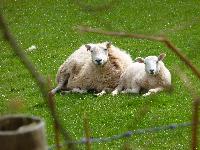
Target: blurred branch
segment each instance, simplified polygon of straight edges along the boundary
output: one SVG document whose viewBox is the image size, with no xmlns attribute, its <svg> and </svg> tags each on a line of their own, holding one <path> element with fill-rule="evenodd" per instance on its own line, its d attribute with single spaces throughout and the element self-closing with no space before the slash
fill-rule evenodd
<svg viewBox="0 0 200 150">
<path fill-rule="evenodd" d="M 170 28 L 164 29 L 157 32 L 157 34 L 172 33 L 173 31 L 173 33 L 187 29 L 191 28 L 192 26 L 199 25 L 200 21 L 200 17 L 198 15 L 197 17 L 189 18 L 191 19 L 184 22 L 180 22 L 174 26 Z"/>
<path fill-rule="evenodd" d="M 47 98 L 48 96 L 48 94 L 47 83 L 45 79 L 37 70 L 33 64 L 28 58 L 24 52 L 18 45 L 15 39 L 11 34 L 11 33 L 8 28 L 2 15 L 1 13 L 0 16 L 0 28 L 2 31 L 4 37 L 10 45 L 12 49 L 15 53 L 20 59 L 21 61 L 24 65 L 29 71 L 33 77 L 34 78 L 35 78 L 38 85 L 39 86 L 44 98 Z"/>
<path fill-rule="evenodd" d="M 193 100 L 193 110 L 192 115 L 193 113 L 192 122 L 192 150 L 197 150 L 198 148 L 198 133 L 199 117 L 199 110 L 200 102 L 200 98 L 197 98 Z"/>
<path fill-rule="evenodd" d="M 59 140 L 60 135 L 59 137 L 60 133 L 60 128 L 59 121 L 55 119 L 53 120 L 54 122 L 54 126 L 55 138 L 56 146 L 57 150 L 60 150 L 60 144 L 61 146 L 60 142 L 60 138 Z M 53 117 L 54 115 L 54 118 L 59 117 L 55 115 L 56 113 L 55 102 L 55 98 L 54 100 L 53 96 L 50 95 L 50 94 L 49 92 L 49 94 L 48 106 L 51 111 Z M 49 79 L 48 77 L 48 84 L 50 88 L 51 86 L 50 77 Z"/>
<path fill-rule="evenodd" d="M 19 46 L 17 43 L 17 42 L 14 37 L 9 30 L 9 29 L 4 19 L 2 14 L 0 14 L 0 28 L 2 31 L 3 35 L 5 39 L 11 47 L 12 49 L 15 53 L 20 59 L 21 61 L 27 69 L 35 79 L 40 89 L 42 94 L 45 101 L 48 105 L 56 127 L 60 127 L 59 128 L 63 136 L 66 141 L 71 141 L 71 139 L 69 135 L 63 128 L 60 123 L 58 118 L 59 118 L 57 114 L 56 115 L 54 100 L 53 96 L 49 93 L 49 85 L 47 81 L 37 70 L 33 64 L 24 52 Z M 73 149 L 75 149 L 75 146 L 71 143 L 72 144 L 68 144 L 68 148 Z"/>
<path fill-rule="evenodd" d="M 88 117 L 86 113 L 84 113 L 84 118 L 83 116 L 84 125 L 83 123 L 84 127 L 85 134 L 86 140 L 86 148 L 87 150 L 91 150 L 91 144 L 90 140 L 91 136 L 90 138 L 90 133 L 89 122 Z"/>
<path fill-rule="evenodd" d="M 199 112 L 200 100 L 200 96 L 199 98 L 197 90 L 194 89 L 197 87 L 193 87 L 193 86 L 190 79 L 189 79 L 183 71 L 181 71 L 180 67 L 176 67 L 176 72 L 181 79 L 184 83 L 184 84 L 189 91 L 193 98 L 192 116 L 192 139 L 191 143 L 192 147 L 192 150 L 197 150 L 198 148 L 198 137 L 197 139 L 198 133 L 199 117 Z"/>
<path fill-rule="evenodd" d="M 179 76 L 182 81 L 183 81 L 184 85 L 189 92 L 195 100 L 196 98 L 200 97 L 198 96 L 198 92 L 197 89 L 196 91 L 197 87 L 194 87 L 194 83 L 193 85 L 190 78 L 189 80 L 189 78 L 186 74 L 186 73 L 183 72 L 179 66 L 177 66 L 173 67 L 177 69 L 174 69 L 176 74 Z"/>
<path fill-rule="evenodd" d="M 144 118 L 151 109 L 150 105 L 147 103 L 151 101 L 147 101 L 146 103 L 139 108 L 137 110 L 134 114 L 133 119 L 133 120 L 129 126 L 128 125 L 128 129 L 133 130 L 137 129 L 136 128 L 136 124 L 137 126 L 139 122 L 143 121 Z"/>
<path fill-rule="evenodd" d="M 81 32 L 88 32 L 100 34 L 111 36 L 116 36 L 128 38 L 143 39 L 154 41 L 160 41 L 164 40 L 164 37 L 159 36 L 155 37 L 157 36 L 148 36 L 140 34 L 132 34 L 124 32 L 119 32 L 107 31 L 99 29 L 87 27 L 85 26 L 78 26 L 74 28 Z"/>
<path fill-rule="evenodd" d="M 123 32 L 117 32 L 107 31 L 99 29 L 90 28 L 88 27 L 79 26 L 74 28 L 81 32 L 88 32 L 101 34 L 111 36 L 116 36 L 129 38 L 140 39 L 148 40 L 153 41 L 157 41 L 163 43 L 177 55 L 186 65 L 190 67 L 194 74 L 200 79 L 200 72 L 195 65 L 193 65 L 191 61 L 181 52 L 181 50 L 176 47 L 170 40 L 163 36 L 152 36 L 140 34 L 134 34 Z"/>
</svg>

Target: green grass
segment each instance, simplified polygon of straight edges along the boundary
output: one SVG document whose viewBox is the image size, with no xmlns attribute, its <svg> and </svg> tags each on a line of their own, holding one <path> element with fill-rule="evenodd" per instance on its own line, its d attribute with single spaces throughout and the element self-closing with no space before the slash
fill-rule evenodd
<svg viewBox="0 0 200 150">
<path fill-rule="evenodd" d="M 76 49 L 83 44 L 107 41 L 111 41 L 117 46 L 128 51 L 133 58 L 140 56 L 157 55 L 164 51 L 167 55 L 165 61 L 166 65 L 170 70 L 172 74 L 172 81 L 174 89 L 171 93 L 160 93 L 154 96 L 144 98 L 139 95 L 121 94 L 114 98 L 108 94 L 102 97 L 96 97 L 91 94 L 70 94 L 63 96 L 56 94 L 56 106 L 63 123 L 74 139 L 79 139 L 84 136 L 83 127 L 83 115 L 85 111 L 88 115 L 92 134 L 93 137 L 106 137 L 121 133 L 130 130 L 165 125 L 172 123 L 191 122 L 192 106 L 192 97 L 175 71 L 178 65 L 191 79 L 195 89 L 199 92 L 200 81 L 192 73 L 173 53 L 162 44 L 154 42 L 124 38 L 112 37 L 95 34 L 80 34 L 72 29 L 74 26 L 83 25 L 100 28 L 108 30 L 132 32 L 133 33 L 158 34 L 165 34 L 187 55 L 198 68 L 200 68 L 200 64 L 199 60 L 200 56 L 200 20 L 200 1 L 192 0 L 187 2 L 174 0 L 156 1 L 143 0 L 141 1 L 117 1 L 108 8 L 100 11 L 86 11 L 74 2 L 42 0 L 19 1 L 3 0 L 3 12 L 7 19 L 9 25 L 23 50 L 35 44 L 38 48 L 32 52 L 26 52 L 28 56 L 42 73 L 46 76 L 50 76 L 54 86 L 56 85 L 54 80 L 58 68 L 69 55 Z M 0 71 L 1 75 L 0 82 L 0 114 L 15 113 L 23 113 L 42 117 L 46 122 L 49 146 L 54 144 L 54 132 L 52 124 L 52 120 L 48 110 L 42 99 L 41 94 L 35 82 L 7 44 L 3 40 L 1 33 L 0 48 Z M 191 128 L 181 128 L 176 130 L 142 135 L 137 135 L 127 139 L 123 139 L 109 143 L 93 144 L 92 149 L 123 149 L 125 142 L 134 149 L 189 149 L 191 141 Z M 94 6 L 110 2 L 105 0 L 101 1 L 89 0 L 84 3 Z M 12 102 L 17 102 L 21 109 L 13 110 Z M 83 145 L 78 148 L 84 149 Z"/>
</svg>

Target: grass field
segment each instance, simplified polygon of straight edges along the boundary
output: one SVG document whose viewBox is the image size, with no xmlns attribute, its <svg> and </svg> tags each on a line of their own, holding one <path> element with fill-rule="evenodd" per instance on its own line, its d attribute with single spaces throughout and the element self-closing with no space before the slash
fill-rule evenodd
<svg viewBox="0 0 200 150">
<path fill-rule="evenodd" d="M 166 0 L 161 1 L 157 0 L 153 1 L 148 0 L 134 1 L 130 1 L 126 0 L 113 2 L 104 0 L 100 1 L 96 0 L 82 1 L 79 5 L 74 1 L 66 1 L 62 0 L 58 1 L 44 0 L 39 1 L 35 0 L 26 1 L 18 0 L 3 0 L 2 3 L 3 12 L 13 33 L 21 46 L 26 52 L 28 56 L 42 73 L 52 79 L 53 86 L 55 86 L 55 76 L 58 68 L 69 55 L 76 49 L 83 44 L 110 41 L 115 45 L 128 51 L 133 59 L 138 56 L 157 55 L 162 52 L 167 54 L 165 62 L 172 74 L 173 91 L 169 93 L 160 93 L 154 96 L 146 97 L 145 98 L 139 95 L 121 94 L 113 98 L 110 94 L 100 97 L 96 97 L 91 94 L 70 94 L 63 96 L 56 94 L 56 103 L 58 112 L 65 127 L 71 134 L 74 139 L 79 139 L 84 136 L 83 127 L 83 116 L 84 112 L 88 114 L 91 130 L 92 137 L 107 137 L 115 134 L 119 134 L 129 130 L 166 125 L 172 123 L 190 122 L 192 111 L 192 99 L 191 94 L 184 85 L 177 74 L 176 69 L 178 66 L 189 77 L 196 90 L 200 92 L 200 82 L 194 74 L 168 49 L 163 44 L 149 41 L 106 36 L 95 34 L 82 34 L 72 29 L 79 24 L 108 30 L 147 34 L 163 34 L 169 37 L 175 45 L 181 49 L 192 61 L 200 69 L 200 1 L 194 0 L 188 1 Z M 46 122 L 49 146 L 54 144 L 54 132 L 50 115 L 48 109 L 42 99 L 41 94 L 35 82 L 4 40 L 0 35 L 0 72 L 1 76 L 0 81 L 0 114 L 17 113 L 23 113 L 42 117 Z M 190 149 L 191 139 L 191 128 L 180 128 L 176 130 L 142 135 L 137 135 L 130 138 L 107 143 L 95 144 L 91 145 L 93 149 L 123 149 L 125 142 L 133 149 L 166 149 L 177 150 Z M 25 50 L 31 45 L 37 45 L 37 50 L 30 52 Z M 104 6 L 103 9 L 93 10 L 84 8 L 97 8 L 99 5 Z M 91 7 L 85 7 L 81 4 L 85 4 Z M 13 105 L 19 106 L 18 110 Z M 78 148 L 84 149 L 83 145 Z"/>
</svg>

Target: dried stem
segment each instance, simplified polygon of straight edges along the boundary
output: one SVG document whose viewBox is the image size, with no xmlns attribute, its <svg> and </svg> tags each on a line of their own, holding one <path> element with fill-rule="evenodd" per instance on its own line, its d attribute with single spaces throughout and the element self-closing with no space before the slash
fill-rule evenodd
<svg viewBox="0 0 200 150">
<path fill-rule="evenodd" d="M 60 144 L 61 146 L 60 142 L 60 140 L 59 136 L 60 138 L 60 133 L 58 121 L 54 119 L 53 118 L 54 124 L 55 139 L 55 141 L 57 150 L 60 150 Z M 54 98 L 49 92 L 49 95 L 48 106 L 52 113 L 55 118 L 56 116 L 55 117 L 56 112 L 56 108 L 55 105 L 56 107 Z M 51 86 L 51 84 L 50 77 L 48 77 L 48 84 L 50 88 Z"/>
<path fill-rule="evenodd" d="M 66 141 L 71 141 L 71 139 L 69 135 L 62 127 L 59 121 L 58 116 L 56 113 L 55 109 L 53 96 L 48 92 L 49 90 L 48 83 L 46 79 L 39 73 L 31 61 L 24 52 L 19 46 L 17 43 L 17 42 L 14 37 L 9 30 L 9 29 L 4 19 L 2 14 L 0 14 L 0 28 L 2 31 L 3 35 L 5 39 L 11 47 L 12 49 L 15 53 L 20 59 L 21 61 L 27 69 L 35 79 L 42 93 L 43 97 L 45 101 L 48 105 L 56 127 L 58 127 Z M 72 144 L 68 144 L 68 148 L 73 149 L 75 149 L 75 146 L 71 143 Z"/>
<path fill-rule="evenodd" d="M 182 81 L 183 81 L 184 85 L 189 92 L 193 98 L 194 99 L 198 98 L 199 96 L 198 95 L 198 91 L 196 89 L 198 88 L 192 84 L 191 79 L 186 75 L 187 74 L 183 72 L 179 66 L 178 66 L 173 67 L 177 69 L 174 69 L 176 74 L 179 76 Z"/>
<path fill-rule="evenodd" d="M 192 126 L 192 150 L 197 150 L 198 148 L 198 133 L 199 117 L 199 110 L 200 102 L 200 98 L 196 98 L 195 100 L 194 98 L 193 105 L 193 111 Z"/>
<path fill-rule="evenodd" d="M 198 149 L 198 137 L 197 139 L 198 132 L 199 118 L 199 114 L 198 109 L 200 105 L 200 96 L 199 98 L 198 93 L 194 86 L 192 84 L 190 80 L 186 75 L 187 74 L 183 73 L 179 67 L 176 67 L 176 72 L 179 76 L 184 82 L 184 84 L 189 91 L 193 98 L 193 102 L 192 117 L 192 140 L 191 142 L 192 150 L 194 150 Z"/>
<path fill-rule="evenodd" d="M 86 148 L 87 150 L 91 150 L 91 147 L 90 136 L 91 138 L 90 133 L 89 122 L 88 117 L 86 113 L 84 113 L 84 119 L 83 117 L 84 122 L 83 126 L 84 124 L 84 128 L 86 139 Z"/>
</svg>

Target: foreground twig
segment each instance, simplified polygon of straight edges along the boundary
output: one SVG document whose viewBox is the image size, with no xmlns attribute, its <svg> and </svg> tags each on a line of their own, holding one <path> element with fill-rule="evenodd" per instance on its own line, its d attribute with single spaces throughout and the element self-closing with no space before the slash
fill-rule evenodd
<svg viewBox="0 0 200 150">
<path fill-rule="evenodd" d="M 54 125 L 55 139 L 56 146 L 57 150 L 60 150 L 60 144 L 61 146 L 60 142 L 60 138 L 59 140 L 60 134 L 60 128 L 58 122 L 58 120 L 54 119 Z M 50 92 L 49 95 L 48 106 L 52 113 L 52 116 L 53 114 L 56 119 L 55 113 L 56 115 L 55 101 L 53 97 L 53 96 L 50 95 Z M 50 88 L 51 86 L 50 77 L 49 79 L 48 77 L 48 84 Z"/>
<path fill-rule="evenodd" d="M 86 113 L 84 113 L 84 118 L 83 116 L 84 125 L 83 123 L 84 127 L 85 134 L 86 140 L 86 148 L 87 150 L 91 150 L 91 146 L 90 137 L 91 139 L 90 134 L 89 121 Z"/>
<path fill-rule="evenodd" d="M 194 98 L 193 105 L 193 110 L 192 115 L 193 113 L 192 122 L 192 150 L 197 150 L 198 148 L 198 137 L 197 139 L 198 135 L 198 131 L 199 119 L 199 110 L 200 102 L 200 98 L 196 98 L 195 100 Z"/>
<path fill-rule="evenodd" d="M 166 37 L 162 36 L 151 36 L 140 34 L 134 34 L 122 32 L 118 32 L 106 31 L 99 29 L 90 28 L 88 27 L 79 26 L 75 28 L 81 32 L 88 32 L 101 34 L 105 35 L 114 36 L 124 37 L 128 38 L 141 39 L 147 40 L 154 41 L 162 42 L 163 43 L 177 55 L 186 65 L 190 67 L 194 74 L 200 79 L 200 72 L 197 68 L 197 67 L 193 65 L 191 61 L 182 53 L 181 53 L 180 49 L 179 49 L 169 40 Z"/>
<path fill-rule="evenodd" d="M 173 67 L 177 69 L 174 69 L 176 74 L 179 76 L 182 81 L 183 81 L 184 85 L 194 99 L 198 98 L 199 97 L 197 89 L 197 87 L 192 84 L 191 79 L 186 75 L 187 74 L 183 72 L 179 66 L 175 66 Z"/>
<path fill-rule="evenodd" d="M 199 111 L 200 101 L 200 97 L 198 95 L 197 89 L 196 91 L 195 88 L 192 84 L 189 79 L 186 75 L 186 74 L 183 73 L 179 67 L 176 67 L 176 71 L 177 73 L 184 82 L 184 84 L 189 91 L 193 98 L 192 120 L 192 140 L 191 142 L 192 150 L 194 150 L 198 149 L 198 139 L 197 137 L 198 133 L 199 117 Z"/>
<path fill-rule="evenodd" d="M 15 53 L 20 59 L 21 61 L 27 69 L 35 79 L 43 95 L 43 97 L 45 101 L 48 105 L 56 127 L 59 127 L 59 129 L 61 132 L 63 136 L 66 141 L 71 141 L 71 139 L 69 135 L 63 128 L 60 123 L 58 118 L 59 118 L 55 110 L 53 100 L 54 102 L 53 96 L 48 92 L 49 90 L 48 83 L 46 79 L 39 73 L 33 64 L 28 58 L 24 52 L 19 46 L 16 41 L 15 39 L 9 30 L 9 29 L 1 13 L 0 15 L 0 28 L 2 31 L 3 35 L 5 39 L 11 47 L 12 49 Z M 73 149 L 75 149 L 75 146 L 72 144 L 68 144 L 68 148 Z"/>
</svg>

